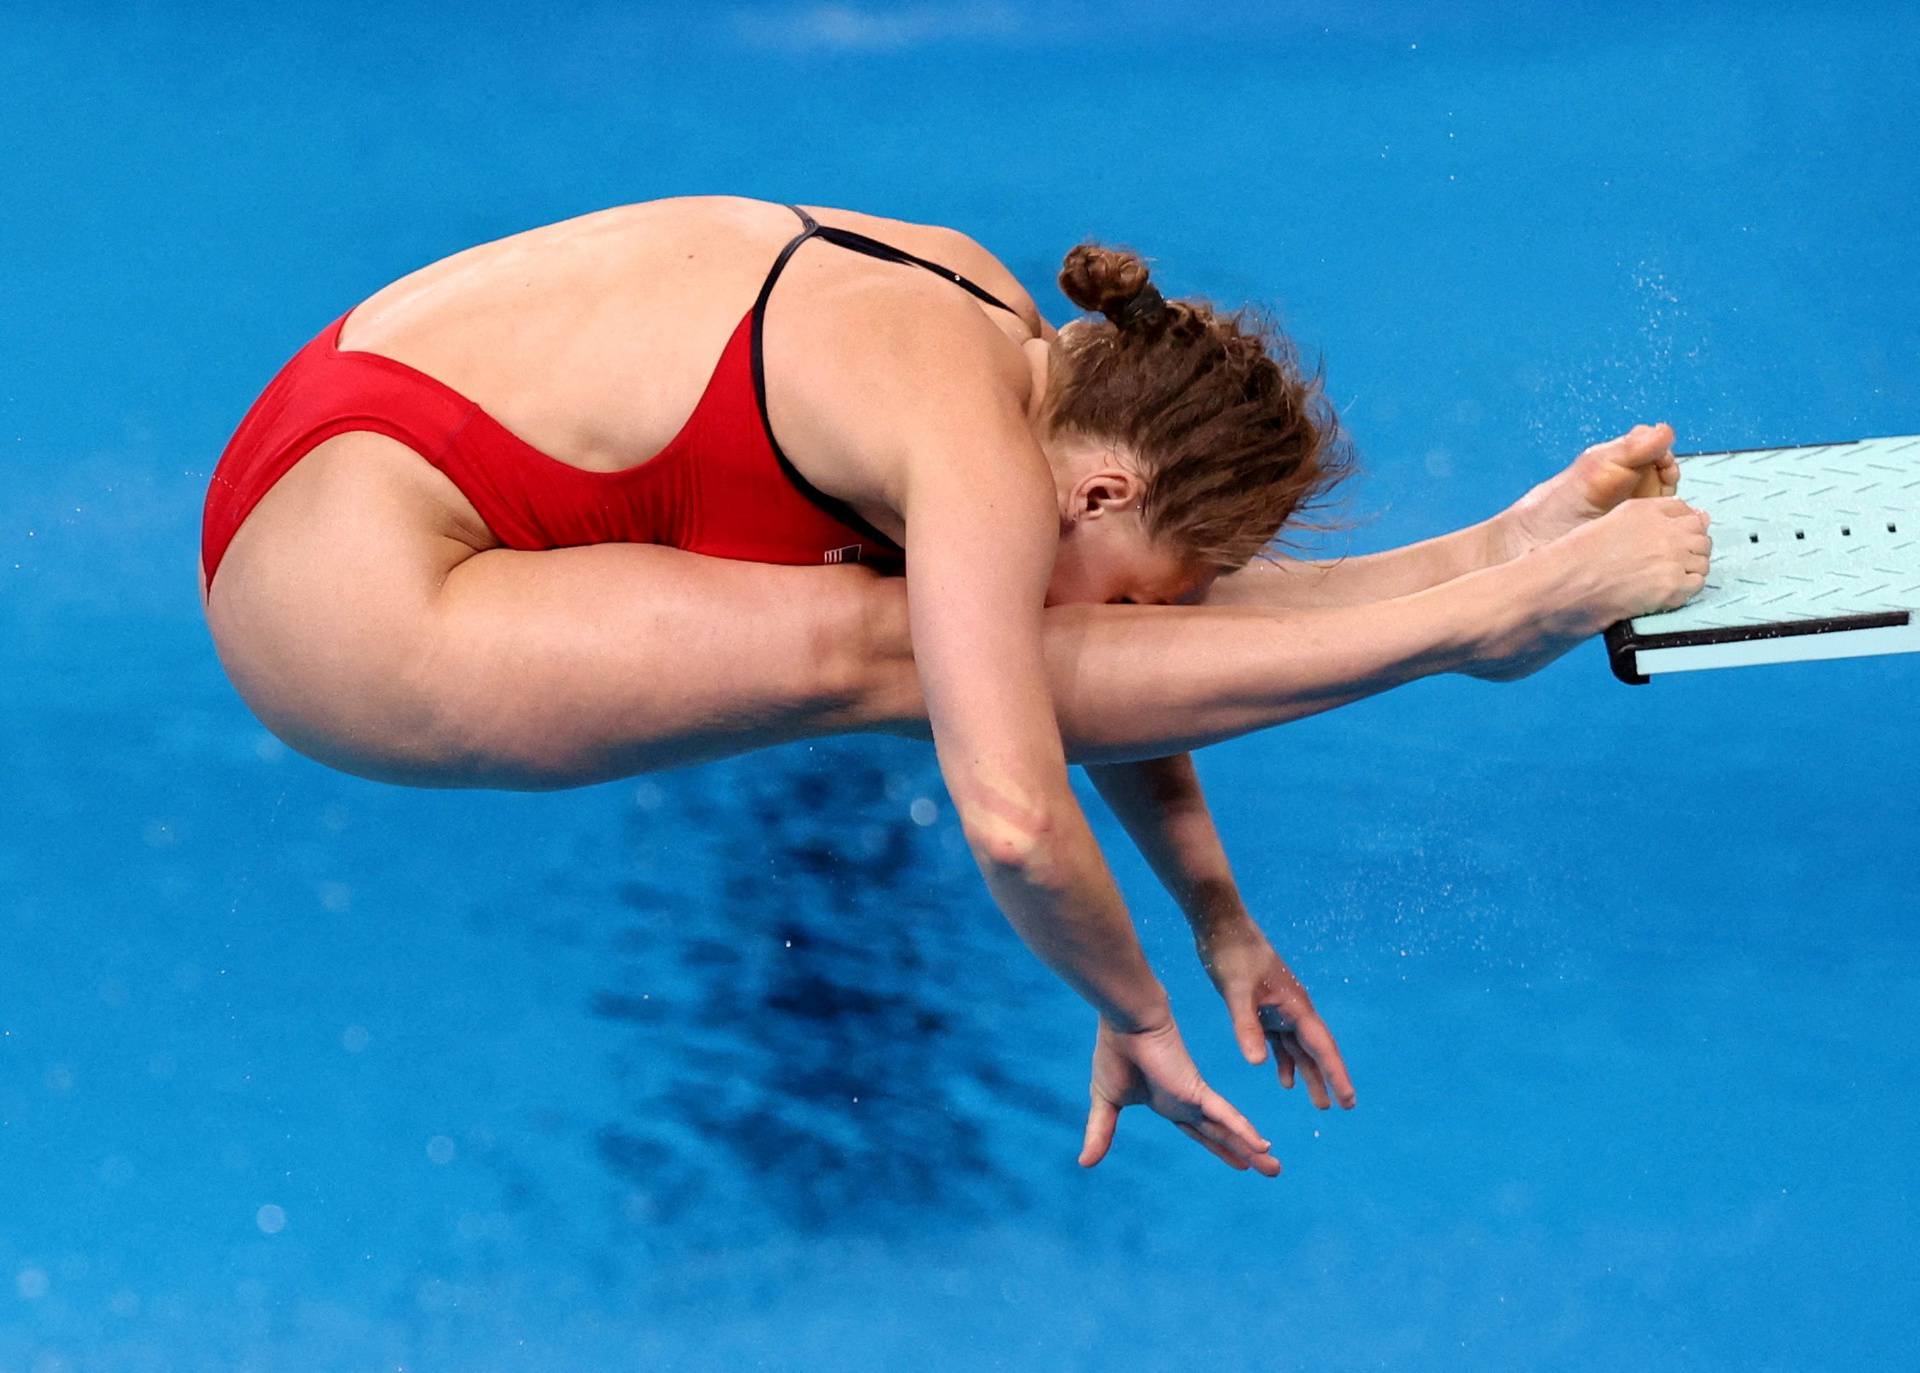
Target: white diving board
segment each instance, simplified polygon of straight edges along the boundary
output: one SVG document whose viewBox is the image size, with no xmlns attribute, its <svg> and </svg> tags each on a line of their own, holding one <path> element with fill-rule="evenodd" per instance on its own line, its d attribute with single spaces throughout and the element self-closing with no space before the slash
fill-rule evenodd
<svg viewBox="0 0 1920 1373">
<path fill-rule="evenodd" d="M 1920 434 L 1837 443 L 1676 455 L 1681 466 L 1680 497 L 1712 514 L 1713 558 L 1704 589 L 1680 609 L 1616 623 L 1605 635 L 1611 669 L 1622 681 L 1639 684 L 1663 673 L 1920 651 Z"/>
</svg>

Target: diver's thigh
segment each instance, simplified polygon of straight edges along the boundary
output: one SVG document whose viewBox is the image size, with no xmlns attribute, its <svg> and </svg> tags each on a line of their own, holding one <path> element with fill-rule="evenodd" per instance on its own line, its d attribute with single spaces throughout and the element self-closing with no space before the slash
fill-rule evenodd
<svg viewBox="0 0 1920 1373">
<path fill-rule="evenodd" d="M 411 450 L 379 435 L 354 432 L 317 447 L 274 486 L 235 536 L 214 584 L 207 616 L 224 666 L 250 707 L 280 737 L 310 757 L 360 775 L 415 785 L 557 788 L 721 757 L 780 742 L 870 726 L 880 686 L 902 676 L 893 657 L 904 647 L 904 587 L 857 565 L 786 567 L 717 559 L 654 545 L 615 543 L 540 551 L 472 548 L 450 482 Z"/>
<path fill-rule="evenodd" d="M 432 654 L 437 716 L 453 741 L 452 783 L 540 789 L 584 784 L 727 756 L 769 745 L 861 727 L 870 684 L 875 604 L 897 600 L 899 589 L 859 566 L 787 567 L 719 559 L 656 545 L 612 543 L 535 552 L 493 549 L 468 558 L 450 571 L 439 593 Z"/>
</svg>

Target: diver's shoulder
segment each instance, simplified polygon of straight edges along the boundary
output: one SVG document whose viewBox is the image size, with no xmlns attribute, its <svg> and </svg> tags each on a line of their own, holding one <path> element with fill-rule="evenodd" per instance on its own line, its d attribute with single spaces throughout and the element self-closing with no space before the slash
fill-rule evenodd
<svg viewBox="0 0 1920 1373">
<path fill-rule="evenodd" d="M 1024 344 L 988 319 L 970 297 L 930 274 L 915 274 L 922 278 L 862 283 L 866 298 L 846 317 L 851 328 L 835 339 L 833 364 L 841 371 L 843 393 L 860 397 L 865 406 L 847 420 L 861 427 L 884 427 L 896 432 L 963 425 L 978 416 L 1002 412 L 1025 413 L 1035 381 Z"/>
<path fill-rule="evenodd" d="M 821 223 L 852 230 L 918 256 L 961 275 L 1008 306 L 1010 310 L 997 312 L 1018 319 L 1030 337 L 1040 337 L 1051 331 L 1026 287 L 999 257 L 966 232 L 951 226 L 893 218 L 839 207 L 799 205 Z M 980 307 L 994 309 L 982 300 Z"/>
</svg>

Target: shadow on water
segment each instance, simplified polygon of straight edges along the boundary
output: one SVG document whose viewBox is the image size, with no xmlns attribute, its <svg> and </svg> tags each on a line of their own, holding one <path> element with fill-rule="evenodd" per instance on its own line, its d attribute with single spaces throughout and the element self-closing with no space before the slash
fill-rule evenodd
<svg viewBox="0 0 1920 1373">
<path fill-rule="evenodd" d="M 991 905 L 950 813 L 929 751 L 898 740 L 828 741 L 642 782 L 630 838 L 636 869 L 617 889 L 630 917 L 616 936 L 617 974 L 593 995 L 592 1013 L 626 1030 L 614 1062 L 622 1112 L 597 1130 L 596 1150 L 649 1222 L 700 1229 L 702 1218 L 785 1230 L 876 1229 L 932 1209 L 963 1217 L 1030 1202 L 1015 1169 L 1022 1139 L 1076 1125 L 1076 1107 L 1021 1067 L 1060 1012 L 1044 974 Z"/>
</svg>

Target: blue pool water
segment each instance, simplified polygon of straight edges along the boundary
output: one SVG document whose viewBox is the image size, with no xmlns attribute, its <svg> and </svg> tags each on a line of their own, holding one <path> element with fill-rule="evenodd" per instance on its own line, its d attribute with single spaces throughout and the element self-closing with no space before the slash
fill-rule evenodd
<svg viewBox="0 0 1920 1373">
<path fill-rule="evenodd" d="M 1732 446 L 1920 430 L 1920 122 L 1910 85 L 1920 25 L 1904 7 L 1362 7 L 976 4 L 561 8 L 385 6 L 19 5 L 0 10 L 0 360 L 0 1369 L 28 1372 L 661 1369 L 1911 1368 L 1920 1024 L 1914 659 L 1885 658 L 1615 684 L 1596 644 L 1511 687 L 1448 678 L 1203 753 L 1200 765 L 1249 901 L 1343 1040 L 1362 1105 L 1325 1117 L 1239 1061 L 1176 915 L 1095 801 L 1092 812 L 1202 1066 L 1277 1142 L 1281 1181 L 1231 1174 L 1151 1116 L 1129 1112 L 1108 1164 L 1074 1167 L 1092 1016 L 1017 946 L 972 876 L 926 747 L 844 739 L 555 796 L 407 791 L 336 775 L 284 749 L 250 717 L 218 670 L 193 578 L 200 496 L 217 450 L 264 380 L 325 321 L 400 273 L 470 243 L 622 200 L 717 190 L 958 224 L 1002 254 L 1058 322 L 1057 261 L 1085 233 L 1142 248 L 1172 291 L 1273 302 L 1325 367 L 1367 466 L 1347 497 L 1363 551 L 1490 515 L 1587 443 L 1642 420 L 1672 420 L 1686 446 Z"/>
</svg>

